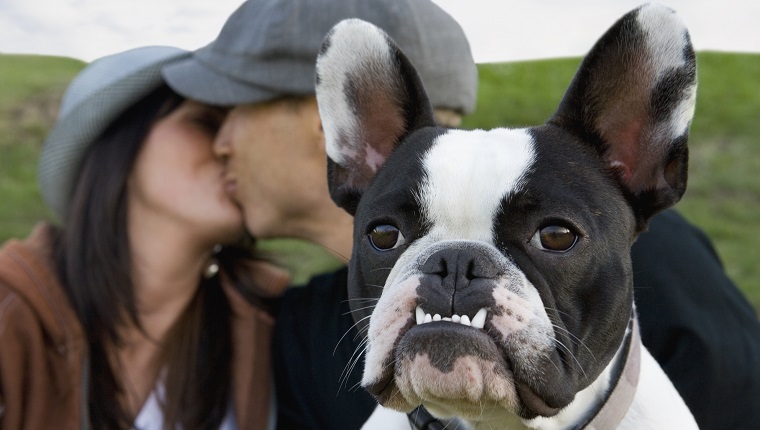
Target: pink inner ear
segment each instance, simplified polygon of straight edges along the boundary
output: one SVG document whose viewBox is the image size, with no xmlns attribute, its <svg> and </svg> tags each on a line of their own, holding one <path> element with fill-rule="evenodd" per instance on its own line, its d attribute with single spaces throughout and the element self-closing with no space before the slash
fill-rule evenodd
<svg viewBox="0 0 760 430">
<path fill-rule="evenodd" d="M 631 120 L 624 125 L 613 128 L 614 131 L 603 133 L 603 138 L 609 146 L 607 156 L 610 166 L 618 172 L 622 180 L 631 188 L 636 188 L 635 184 L 630 184 L 638 164 L 642 143 L 640 142 L 642 131 L 642 122 Z"/>
<path fill-rule="evenodd" d="M 376 151 L 372 146 L 366 145 L 366 163 L 370 168 L 375 173 L 384 162 L 387 157 L 387 154 L 382 154 Z"/>
<path fill-rule="evenodd" d="M 362 174 L 372 176 L 386 160 L 405 131 L 405 127 L 403 107 L 399 103 L 394 96 L 398 91 L 393 84 L 380 85 L 376 82 L 366 82 L 364 91 L 360 95 L 358 102 L 358 121 L 361 126 L 360 130 L 362 146 L 360 154 L 363 162 L 370 171 Z"/>
<path fill-rule="evenodd" d="M 602 136 L 609 148 L 606 155 L 610 167 L 615 170 L 623 185 L 635 193 L 650 190 L 666 189 L 676 186 L 680 163 L 665 166 L 663 151 L 667 148 L 660 140 L 663 133 L 659 130 L 647 127 L 641 120 L 631 120 L 623 126 L 618 127 L 614 132 L 607 132 Z"/>
</svg>

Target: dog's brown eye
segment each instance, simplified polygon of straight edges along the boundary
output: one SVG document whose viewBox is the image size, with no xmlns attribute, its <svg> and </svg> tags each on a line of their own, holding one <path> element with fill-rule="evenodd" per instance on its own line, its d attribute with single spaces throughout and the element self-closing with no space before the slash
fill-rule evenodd
<svg viewBox="0 0 760 430">
<path fill-rule="evenodd" d="M 405 243 L 405 239 L 402 233 L 395 226 L 389 225 L 378 225 L 368 234 L 370 242 L 374 248 L 381 251 L 385 251 L 397 248 L 399 246 Z"/>
<path fill-rule="evenodd" d="M 531 245 L 543 250 L 558 252 L 564 252 L 569 250 L 574 246 L 577 241 L 578 237 L 574 232 L 566 227 L 553 225 L 544 227 L 538 230 L 531 239 Z"/>
</svg>

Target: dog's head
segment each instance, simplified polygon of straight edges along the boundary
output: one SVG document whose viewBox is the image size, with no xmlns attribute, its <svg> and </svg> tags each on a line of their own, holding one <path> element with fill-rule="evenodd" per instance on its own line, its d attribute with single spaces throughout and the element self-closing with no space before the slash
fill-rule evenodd
<svg viewBox="0 0 760 430">
<path fill-rule="evenodd" d="M 422 403 L 438 416 L 458 415 L 473 420 L 488 420 L 510 411 L 526 419 L 554 415 L 603 374 L 620 347 L 633 308 L 630 245 L 652 215 L 678 201 L 685 191 L 687 175 L 687 135 L 694 109 L 696 85 L 695 58 L 686 29 L 670 9 L 646 5 L 624 16 L 600 39 L 583 62 L 554 116 L 544 125 L 530 128 L 463 131 L 436 127 L 424 88 L 409 60 L 381 30 L 357 19 L 339 23 L 326 37 L 317 64 L 317 97 L 327 142 L 330 190 L 334 201 L 355 216 L 354 250 L 350 265 L 349 292 L 353 314 L 367 340 L 363 385 L 385 406 L 407 412 Z"/>
</svg>

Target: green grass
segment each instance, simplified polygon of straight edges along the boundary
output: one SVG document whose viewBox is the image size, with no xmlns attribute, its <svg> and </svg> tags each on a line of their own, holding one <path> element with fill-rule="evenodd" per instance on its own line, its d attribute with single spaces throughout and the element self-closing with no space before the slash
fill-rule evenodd
<svg viewBox="0 0 760 430">
<path fill-rule="evenodd" d="M 698 91 L 698 103 L 692 130 L 689 189 L 679 208 L 692 221 L 705 229 L 714 240 L 728 272 L 746 293 L 756 309 L 760 309 L 760 267 L 757 263 L 760 233 L 760 135 L 759 127 L 760 112 L 760 55 L 715 54 L 711 53 L 699 56 L 700 87 Z"/>
<path fill-rule="evenodd" d="M 49 213 L 41 202 L 36 180 L 36 164 L 42 141 L 55 118 L 60 99 L 67 84 L 84 65 L 81 61 L 65 58 L 28 55 L 0 55 L 0 241 L 13 237 L 24 237 L 36 221 L 49 217 Z"/>
<path fill-rule="evenodd" d="M 697 109 L 690 139 L 690 169 L 689 188 L 683 200 L 677 207 L 687 218 L 707 232 L 714 241 L 729 274 L 746 294 L 756 309 L 760 309 L 760 264 L 756 263 L 760 240 L 760 136 L 759 128 L 760 111 L 760 55 L 703 52 L 698 54 L 699 82 Z M 36 182 L 36 159 L 46 131 L 54 117 L 54 112 L 65 84 L 83 66 L 80 62 L 63 58 L 0 55 L 0 240 L 26 236 L 35 222 L 49 216 L 40 200 Z M 477 113 L 464 120 L 465 128 L 491 128 L 497 126 L 523 126 L 540 124 L 554 112 L 579 63 L 579 58 L 542 61 L 479 65 L 480 87 Z M 262 244 L 267 250 L 286 257 L 288 265 L 296 271 L 299 281 L 312 272 L 337 265 L 336 260 L 317 248 L 294 241 L 277 241 Z"/>
</svg>

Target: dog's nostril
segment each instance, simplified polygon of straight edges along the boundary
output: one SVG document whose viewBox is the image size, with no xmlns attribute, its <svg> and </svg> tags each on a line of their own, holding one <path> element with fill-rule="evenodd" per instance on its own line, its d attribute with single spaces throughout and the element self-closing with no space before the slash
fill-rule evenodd
<svg viewBox="0 0 760 430">
<path fill-rule="evenodd" d="M 439 270 L 435 273 L 444 278 L 448 276 L 448 265 L 445 259 L 441 257 L 439 264 Z"/>
<path fill-rule="evenodd" d="M 423 272 L 427 274 L 440 276 L 442 278 L 448 277 L 448 265 L 446 259 L 443 257 L 437 258 L 437 259 L 433 258 L 429 259 L 422 268 Z"/>
<path fill-rule="evenodd" d="M 467 265 L 466 271 L 465 274 L 465 278 L 470 281 L 479 277 L 475 273 L 475 262 L 472 260 L 470 260 Z"/>
</svg>

